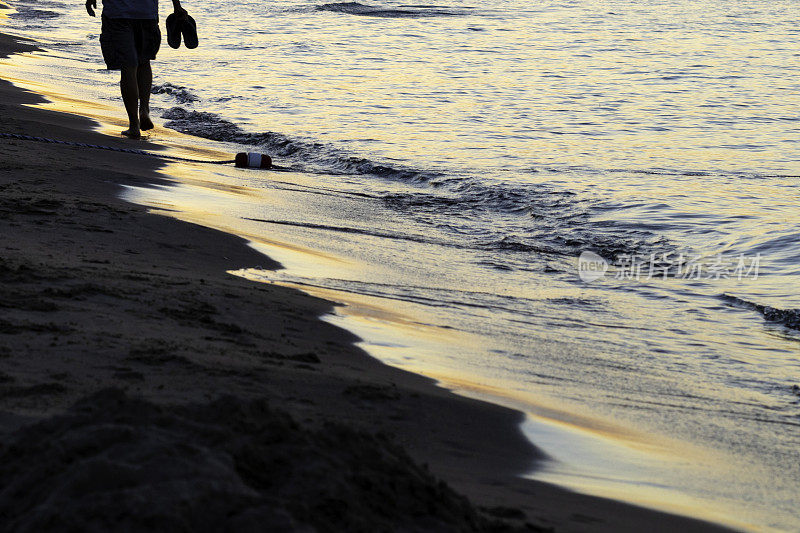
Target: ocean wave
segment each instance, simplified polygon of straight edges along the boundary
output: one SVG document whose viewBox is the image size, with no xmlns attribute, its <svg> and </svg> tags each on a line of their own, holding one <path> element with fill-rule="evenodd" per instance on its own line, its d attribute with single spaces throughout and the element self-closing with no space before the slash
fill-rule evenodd
<svg viewBox="0 0 800 533">
<path fill-rule="evenodd" d="M 534 219 L 545 218 L 556 214 L 561 219 L 571 219 L 586 212 L 580 206 L 581 202 L 574 193 L 539 184 L 513 184 L 467 176 L 433 181 L 434 190 L 429 191 L 409 192 L 387 194 L 383 198 L 386 203 L 401 210 L 412 209 L 433 212 L 449 211 L 456 215 L 467 210 L 471 213 L 480 212 L 499 212 L 529 216 Z"/>
<path fill-rule="evenodd" d="M 10 15 L 13 18 L 17 18 L 29 21 L 41 21 L 53 19 L 60 17 L 60 13 L 54 11 L 36 8 L 20 5 L 14 5 L 15 12 Z"/>
<path fill-rule="evenodd" d="M 619 235 L 596 233 L 584 229 L 578 228 L 556 231 L 541 228 L 533 231 L 529 235 L 521 234 L 508 234 L 498 238 L 484 240 L 479 247 L 488 251 L 496 251 L 569 257 L 578 257 L 583 251 L 592 251 L 605 258 L 615 258 L 626 255 L 647 255 L 648 251 L 667 245 L 659 244 L 660 240 L 652 239 L 644 239 L 638 240 L 626 238 Z"/>
<path fill-rule="evenodd" d="M 574 165 L 560 166 L 549 165 L 545 167 L 532 167 L 527 170 L 532 173 L 546 172 L 556 174 L 566 174 L 578 172 L 596 174 L 623 174 L 652 176 L 705 177 L 718 176 L 738 179 L 757 180 L 776 178 L 796 178 L 800 176 L 791 173 L 787 170 L 784 174 L 757 172 L 750 170 L 727 170 L 717 169 L 713 170 L 656 168 L 652 169 L 644 168 L 605 168 L 590 166 L 578 166 Z"/>
<path fill-rule="evenodd" d="M 586 215 L 586 209 L 575 197 L 574 193 L 541 185 L 513 185 L 509 183 L 490 182 L 485 179 L 467 176 L 448 177 L 438 170 L 410 168 L 396 163 L 388 164 L 346 153 L 335 147 L 319 142 L 294 138 L 275 132 L 251 133 L 214 113 L 187 110 L 181 107 L 174 107 L 161 114 L 167 121 L 164 126 L 184 133 L 219 141 L 258 146 L 270 152 L 270 155 L 295 159 L 297 170 L 338 175 L 369 175 L 414 184 L 431 184 L 429 189 L 386 194 L 382 198 L 386 204 L 399 210 L 414 210 L 418 212 L 437 212 L 448 211 L 454 213 L 499 212 L 525 215 L 535 219 L 552 217 L 561 222 Z M 175 86 L 164 85 L 163 92 L 170 93 Z"/>
<path fill-rule="evenodd" d="M 397 165 L 389 165 L 344 153 L 334 147 L 318 142 L 292 138 L 284 134 L 273 132 L 251 133 L 214 113 L 190 111 L 180 107 L 174 107 L 162 113 L 162 117 L 168 119 L 164 126 L 180 132 L 219 141 L 258 146 L 270 151 L 270 155 L 281 157 L 293 157 L 301 166 L 298 170 L 332 174 L 355 175 L 372 175 L 385 178 L 411 182 L 422 182 L 431 180 L 441 175 L 437 172 L 413 169 Z"/>
<path fill-rule="evenodd" d="M 166 82 L 159 85 L 154 85 L 151 89 L 151 94 L 165 94 L 171 96 L 179 103 L 189 103 L 198 101 L 199 99 L 196 95 L 185 87 L 172 84 L 173 83 Z"/>
<path fill-rule="evenodd" d="M 339 226 L 284 220 L 277 220 L 254 218 L 245 218 L 248 220 L 270 224 L 288 226 L 292 226 L 309 229 L 313 229 L 363 235 L 365 236 L 408 241 L 426 244 L 433 244 L 459 248 L 463 247 L 451 242 L 429 238 L 424 236 L 405 233 L 399 233 L 380 231 L 371 229 L 354 227 Z"/>
<path fill-rule="evenodd" d="M 315 7 L 316 11 L 325 11 L 360 16 L 365 16 L 389 18 L 415 18 L 445 16 L 457 16 L 465 14 L 462 10 L 444 9 L 436 6 L 420 5 L 399 6 L 396 8 L 389 8 L 370 6 L 356 2 L 336 2 L 334 3 L 327 3 Z"/>
<path fill-rule="evenodd" d="M 14 18 L 24 19 L 29 21 L 54 19 L 60 17 L 66 5 L 65 3 L 51 0 L 20 0 L 13 2 L 10 7 L 14 10 L 10 16 Z"/>
<path fill-rule="evenodd" d="M 661 236 L 645 231 L 635 233 L 611 227 L 601 227 L 591 223 L 594 203 L 571 192 L 540 184 L 526 185 L 493 182 L 483 179 L 468 177 L 459 180 L 447 180 L 446 184 L 427 191 L 415 191 L 386 194 L 382 200 L 392 208 L 424 218 L 448 214 L 448 228 L 453 232 L 472 240 L 474 248 L 488 251 L 546 255 L 577 256 L 584 251 L 591 250 L 612 261 L 623 255 L 648 255 L 655 252 L 671 251 L 675 248 Z"/>
<path fill-rule="evenodd" d="M 325 143 L 295 138 L 276 132 L 251 133 L 216 114 L 173 107 L 162 114 L 167 120 L 165 126 L 184 133 L 215 140 L 259 147 L 274 156 L 290 159 L 292 170 L 338 175 L 371 176 L 427 187 L 415 187 L 410 190 L 383 194 L 379 197 L 387 206 L 417 218 L 426 223 L 441 222 L 443 213 L 449 215 L 447 226 L 456 239 L 446 245 L 496 252 L 510 252 L 514 254 L 576 256 L 585 250 L 593 250 L 604 257 L 613 258 L 623 254 L 646 254 L 655 249 L 664 250 L 664 243 L 654 234 L 646 232 L 633 236 L 627 231 L 596 227 L 590 223 L 593 203 L 569 191 L 543 184 L 518 184 L 489 180 L 485 177 L 446 175 L 438 171 L 410 168 L 394 163 L 390 165 L 353 155 Z"/>
<path fill-rule="evenodd" d="M 507 235 L 495 240 L 489 240 L 481 243 L 480 247 L 487 250 L 494 251 L 504 251 L 517 252 L 534 253 L 550 255 L 564 255 L 565 251 L 545 245 L 547 243 L 537 242 L 532 239 L 528 239 L 515 235 Z"/>
<path fill-rule="evenodd" d="M 739 307 L 742 307 L 756 311 L 762 315 L 768 322 L 777 323 L 794 330 L 800 330 L 800 309 L 781 309 L 769 306 L 751 302 L 735 296 L 727 294 L 723 294 L 722 299 Z"/>
</svg>

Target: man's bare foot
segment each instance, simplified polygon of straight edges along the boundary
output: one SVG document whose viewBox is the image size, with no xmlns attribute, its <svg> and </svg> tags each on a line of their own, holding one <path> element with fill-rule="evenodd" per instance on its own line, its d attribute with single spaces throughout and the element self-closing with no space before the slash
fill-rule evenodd
<svg viewBox="0 0 800 533">
<path fill-rule="evenodd" d="M 137 129 L 130 128 L 130 129 L 122 131 L 121 134 L 131 139 L 135 139 L 136 140 L 141 139 L 141 132 Z"/>
<path fill-rule="evenodd" d="M 154 125 L 149 116 L 150 115 L 140 115 L 140 127 L 142 131 L 146 131 L 150 130 L 154 128 Z"/>
</svg>

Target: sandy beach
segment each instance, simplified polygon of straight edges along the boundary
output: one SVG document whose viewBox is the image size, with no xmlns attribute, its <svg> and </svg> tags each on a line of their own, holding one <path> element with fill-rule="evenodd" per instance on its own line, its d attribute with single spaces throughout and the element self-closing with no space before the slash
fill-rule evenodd
<svg viewBox="0 0 800 533">
<path fill-rule="evenodd" d="M 153 186 L 166 180 L 160 159 L 105 151 L 3 139 L 0 143 L 0 222 L 2 238 L 0 301 L 0 515 L 8 531 L 140 529 L 210 531 L 520 531 L 711 531 L 724 529 L 712 524 L 575 493 L 518 476 L 534 468 L 541 453 L 518 430 L 523 413 L 453 394 L 428 379 L 381 364 L 354 345 L 356 337 L 319 319 L 333 304 L 288 288 L 249 282 L 225 272 L 255 265 L 280 268 L 234 236 L 151 213 L 118 198 L 121 185 Z M 30 107 L 44 100 L 3 80 L 0 84 L 0 131 L 117 147 L 159 150 L 159 146 L 97 134 L 88 118 Z M 0 35 L 0 55 L 31 50 L 33 45 Z"/>
</svg>

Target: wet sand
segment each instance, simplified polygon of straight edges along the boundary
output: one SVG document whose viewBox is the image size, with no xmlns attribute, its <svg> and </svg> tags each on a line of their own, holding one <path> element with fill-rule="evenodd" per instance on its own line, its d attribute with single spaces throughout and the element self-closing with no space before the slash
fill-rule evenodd
<svg viewBox="0 0 800 533">
<path fill-rule="evenodd" d="M 557 531 L 705 531 L 722 529 L 699 521 L 578 494 L 517 476 L 533 468 L 541 454 L 520 433 L 521 412 L 456 396 L 426 378 L 386 366 L 353 345 L 356 337 L 319 319 L 333 304 L 288 288 L 249 282 L 225 272 L 256 265 L 278 267 L 237 237 L 152 213 L 118 199 L 121 184 L 156 185 L 170 178 L 159 173 L 161 160 L 120 153 L 0 139 L 0 454 L 0 516 L 13 529 L 106 529 L 121 522 L 136 528 L 211 530 L 326 530 L 337 531 L 553 529 Z M 2 80 L 0 84 L 0 131 L 127 148 L 159 150 L 158 146 L 97 134 L 88 118 L 24 106 L 44 101 Z M 32 45 L 0 35 L 0 55 L 32 49 Z"/>
</svg>

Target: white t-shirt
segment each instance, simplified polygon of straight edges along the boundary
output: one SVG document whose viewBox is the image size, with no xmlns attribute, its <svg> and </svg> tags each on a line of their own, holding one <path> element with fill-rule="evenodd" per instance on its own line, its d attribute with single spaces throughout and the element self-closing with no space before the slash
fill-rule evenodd
<svg viewBox="0 0 800 533">
<path fill-rule="evenodd" d="M 158 0 L 103 0 L 103 16 L 110 18 L 143 19 L 158 19 Z"/>
</svg>

